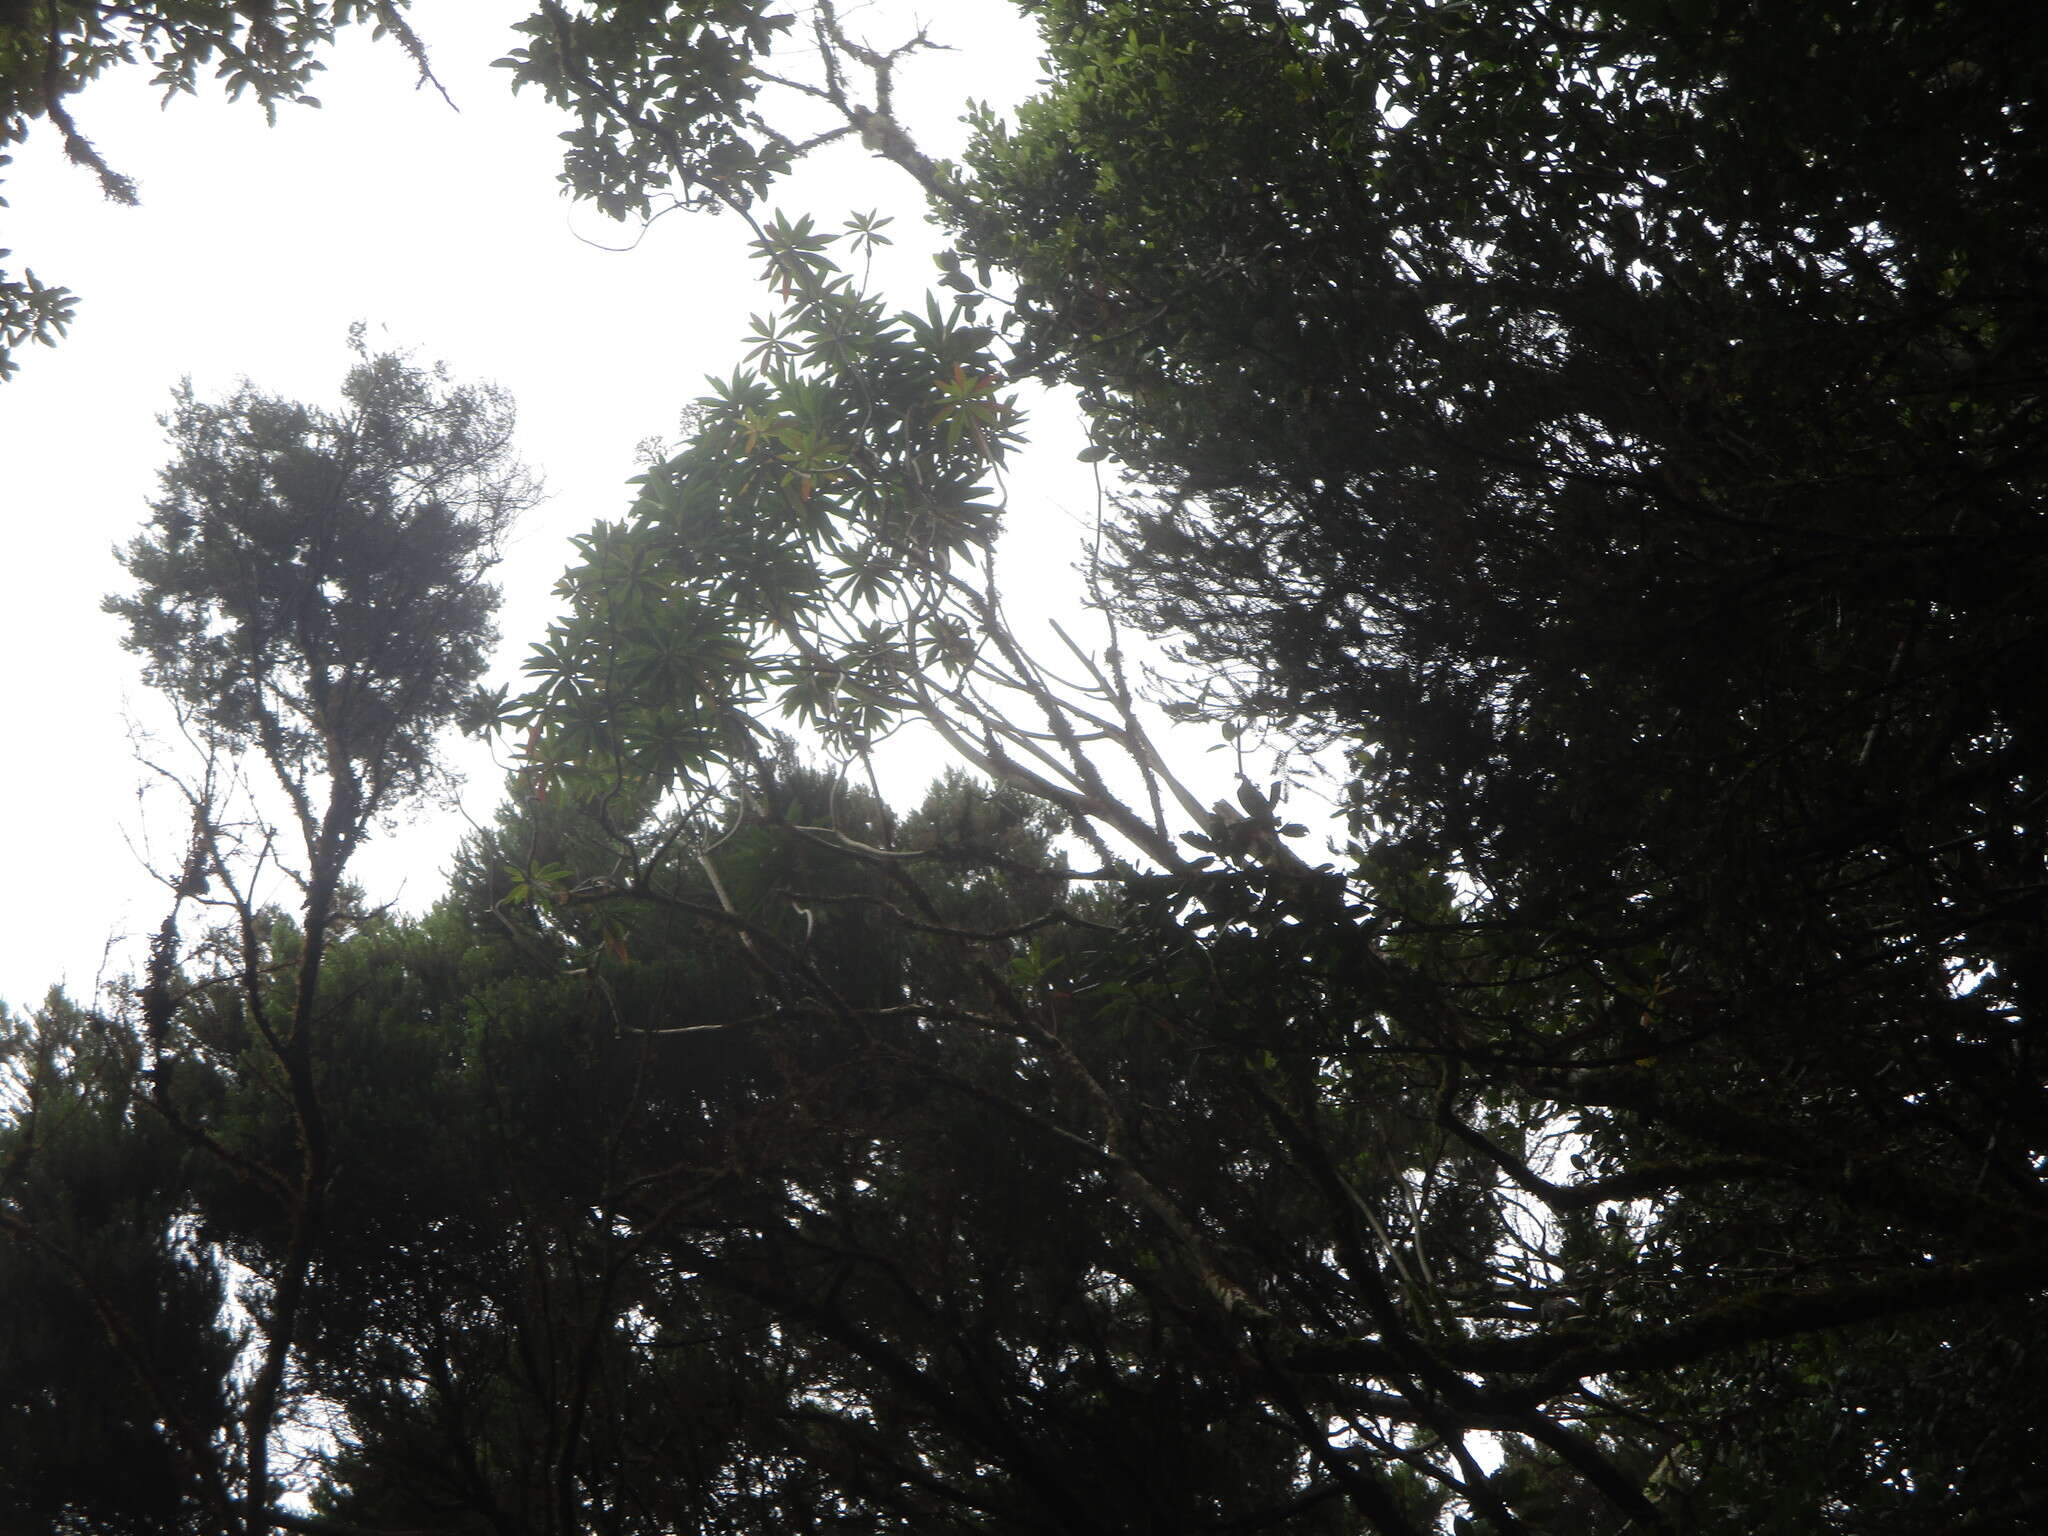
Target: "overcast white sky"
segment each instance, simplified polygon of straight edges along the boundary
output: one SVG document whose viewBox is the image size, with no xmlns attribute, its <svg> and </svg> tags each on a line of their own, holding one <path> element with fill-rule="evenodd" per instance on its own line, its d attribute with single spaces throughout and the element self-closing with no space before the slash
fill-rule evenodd
<svg viewBox="0 0 2048 1536">
<path fill-rule="evenodd" d="M 107 943 L 154 928 L 164 905 L 130 845 L 144 827 L 126 719 L 150 716 L 150 700 L 99 601 L 124 580 L 111 552 L 138 529 L 165 449 L 156 419 L 181 375 L 217 395 L 244 375 L 277 394 L 328 400 L 345 369 L 349 322 L 369 320 L 372 339 L 505 385 L 519 402 L 523 457 L 546 476 L 552 498 L 524 521 L 502 572 L 505 676 L 548 621 L 569 535 L 624 510 L 636 442 L 667 435 L 706 374 L 731 371 L 747 313 L 762 307 L 736 220 L 671 215 L 623 255 L 600 250 L 634 235 L 561 198 L 555 179 L 563 120 L 532 93 L 515 99 L 491 62 L 509 49 L 528 0 L 416 0 L 414 19 L 460 112 L 422 90 L 399 49 L 351 36 L 316 87 L 321 110 L 285 108 L 271 130 L 251 103 L 182 98 L 163 111 L 139 73 L 110 76 L 73 106 L 83 132 L 142 189 L 139 210 L 104 203 L 90 174 L 63 162 L 48 131 L 35 133 L 6 172 L 3 242 L 22 266 L 83 295 L 79 321 L 58 349 L 25 351 L 19 376 L 0 388 L 0 604 L 8 638 L 0 668 L 0 800 L 8 833 L 0 869 L 0 1000 L 31 1006 L 53 982 L 88 994 Z M 1029 93 L 1037 74 L 1035 40 L 1006 5 L 943 0 L 932 31 L 959 46 L 905 79 L 899 110 L 931 154 L 954 153 L 965 95 L 1008 104 Z M 1093 500 L 1070 413 L 1042 409 L 1032 431 L 1042 448 L 1012 484 L 1010 558 L 1039 590 L 1063 587 Z M 789 186 L 777 202 L 833 220 L 868 206 L 915 218 L 920 206 L 897 172 L 848 144 Z M 352 871 L 376 899 L 430 902 L 462 822 L 442 816 L 383 840 Z M 469 814 L 486 819 L 500 787 L 488 762 L 470 776 Z M 928 245 L 905 230 L 908 282 L 924 283 Z M 892 40 L 878 6 L 860 18 L 876 41 Z M 175 840 L 177 818 L 156 815 L 157 831 Z"/>
</svg>

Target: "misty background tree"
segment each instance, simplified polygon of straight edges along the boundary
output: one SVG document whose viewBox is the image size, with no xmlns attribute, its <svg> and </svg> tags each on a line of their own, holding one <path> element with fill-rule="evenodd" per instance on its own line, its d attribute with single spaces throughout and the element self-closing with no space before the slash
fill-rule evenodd
<svg viewBox="0 0 2048 1536">
<path fill-rule="evenodd" d="M 338 408 L 307 406 L 244 385 L 222 402 L 200 400 L 187 384 L 164 420 L 174 448 L 146 529 L 123 556 L 136 590 L 106 600 L 204 760 L 197 769 L 152 765 L 184 797 L 190 836 L 179 867 L 164 874 L 171 901 L 131 1007 L 88 1028 L 59 1009 L 23 1035 L 29 1058 L 10 1155 L 9 1228 L 45 1273 L 53 1267 L 101 1317 L 103 1340 L 158 1412 L 175 1499 L 230 1530 L 269 1531 L 276 1488 L 270 1463 L 332 1179 L 323 1073 L 324 959 L 351 906 L 344 870 L 372 827 L 435 787 L 434 739 L 467 700 L 494 638 L 489 573 L 509 521 L 535 497 L 534 484 L 511 456 L 512 404 L 489 386 L 458 385 L 397 355 L 370 355 L 358 329 Z M 65 1212 L 32 1197 L 66 1142 L 37 1132 L 80 1115 L 103 1116 L 108 1134 L 181 1141 L 188 1185 L 168 1208 L 133 1212 L 164 1267 L 162 1298 L 120 1290 L 65 1239 Z M 161 1407 L 171 1389 L 149 1324 L 200 1276 L 219 1286 L 231 1256 L 248 1279 L 236 1296 L 253 1323 L 235 1372 L 175 1383 L 191 1411 Z M 188 1201 L 208 1177 L 230 1177 L 276 1243 L 229 1253 L 209 1240 Z M 236 1058 L 261 1075 L 284 1124 L 220 1123 L 209 1071 Z M 89 1092 L 63 1075 L 77 1061 L 98 1061 Z M 275 909 L 279 879 L 298 897 L 292 919 Z M 287 815 L 282 833 L 268 813 L 280 797 Z M 45 1039 L 58 1016 L 70 1021 L 63 1039 Z"/>
</svg>

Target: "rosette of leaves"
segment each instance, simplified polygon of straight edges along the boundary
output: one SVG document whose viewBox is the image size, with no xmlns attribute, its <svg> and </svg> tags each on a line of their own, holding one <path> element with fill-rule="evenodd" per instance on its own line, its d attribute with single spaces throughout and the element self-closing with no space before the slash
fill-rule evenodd
<svg viewBox="0 0 2048 1536">
<path fill-rule="evenodd" d="M 746 757 L 757 748 L 752 712 L 771 705 L 843 748 L 856 748 L 887 732 L 926 677 L 958 679 L 973 661 L 958 607 L 1000 521 L 992 479 L 1018 439 L 1018 413 L 1005 395 L 991 332 L 956 304 L 891 315 L 878 298 L 857 290 L 832 259 L 840 238 L 777 215 L 754 244 L 782 310 L 756 322 L 754 358 L 695 405 L 692 441 L 645 473 L 628 518 L 579 539 L 579 559 L 560 584 L 570 609 L 526 663 L 535 686 L 521 703 L 497 710 L 501 721 L 542 726 L 536 749 L 554 774 L 595 767 L 663 783 Z M 847 234 L 856 252 L 875 236 L 856 219 Z"/>
</svg>

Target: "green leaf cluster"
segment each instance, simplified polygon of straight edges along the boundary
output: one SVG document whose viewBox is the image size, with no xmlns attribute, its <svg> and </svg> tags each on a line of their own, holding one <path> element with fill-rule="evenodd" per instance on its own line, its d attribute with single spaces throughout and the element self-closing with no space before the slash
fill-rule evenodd
<svg viewBox="0 0 2048 1536">
<path fill-rule="evenodd" d="M 530 85 L 575 114 L 577 126 L 562 135 L 567 147 L 562 180 L 571 192 L 591 200 L 612 217 L 645 216 L 663 196 L 697 209 L 750 203 L 791 166 L 791 146 L 755 109 L 761 66 L 794 19 L 757 0 L 701 0 L 658 8 L 609 0 L 575 8 L 547 0 L 517 29 L 530 39 L 502 60 L 516 89 Z"/>
<path fill-rule="evenodd" d="M 859 219 L 841 236 L 775 214 L 759 227 L 754 249 L 782 308 L 756 322 L 752 360 L 693 406 L 694 440 L 647 472 L 628 520 L 587 534 L 560 588 L 569 611 L 526 663 L 535 685 L 515 723 L 537 718 L 545 728 L 538 750 L 553 773 L 577 764 L 665 783 L 745 756 L 757 739 L 746 712 L 767 705 L 843 747 L 875 741 L 892 727 L 925 677 L 959 678 L 973 660 L 953 590 L 986 551 L 1000 521 L 992 481 L 1018 437 L 1021 416 L 1007 396 L 989 328 L 970 324 L 960 303 L 893 315 L 837 266 L 835 248 L 870 234 Z"/>
</svg>

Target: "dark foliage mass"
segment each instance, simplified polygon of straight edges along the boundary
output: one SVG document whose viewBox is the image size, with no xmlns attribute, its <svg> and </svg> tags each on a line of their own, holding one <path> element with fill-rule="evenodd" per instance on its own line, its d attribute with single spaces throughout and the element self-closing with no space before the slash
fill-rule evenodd
<svg viewBox="0 0 2048 1536">
<path fill-rule="evenodd" d="M 566 181 L 611 208 L 726 207 L 751 228 L 776 304 L 623 519 L 585 537 L 522 696 L 477 696 L 467 722 L 519 733 L 507 804 L 422 920 L 369 914 L 342 874 L 372 815 L 421 782 L 485 643 L 481 564 L 516 489 L 496 398 L 367 359 L 338 417 L 260 396 L 179 407 L 175 463 L 117 611 L 215 751 L 268 762 L 305 833 L 307 903 L 290 918 L 250 894 L 267 842 L 195 780 L 192 853 L 135 1001 L 11 1021 L 0 1173 L 0 1284 L 26 1301 L 0 1331 L 0 1527 L 88 1532 L 825 1533 L 2026 1533 L 2043 1523 L 2048 821 L 2044 821 L 2042 52 L 1989 0 L 1826 6 L 1040 0 L 1049 80 L 1009 124 L 984 115 L 964 166 L 934 166 L 890 115 L 894 70 L 929 41 L 872 47 L 823 4 L 794 26 L 743 0 L 540 9 L 513 69 L 574 113 Z M 992 556 L 1024 377 L 1077 384 L 1122 482 L 1092 592 L 1192 664 L 1171 712 L 1295 754 L 1293 769 L 1205 805 L 1149 736 L 1119 645 L 1034 657 L 1004 622 Z M 888 236 L 754 213 L 773 177 L 818 141 L 850 133 L 921 181 L 953 231 L 937 298 L 897 315 L 841 266 Z M 859 786 L 876 744 L 915 721 L 962 762 L 911 811 Z M 1311 747 L 1336 768 L 1341 829 L 1325 848 L 1291 820 Z M 839 767 L 819 767 L 768 724 L 779 709 Z M 827 128 L 776 126 L 793 88 Z"/>
</svg>

